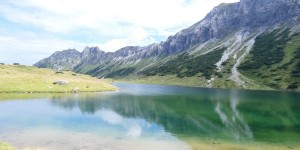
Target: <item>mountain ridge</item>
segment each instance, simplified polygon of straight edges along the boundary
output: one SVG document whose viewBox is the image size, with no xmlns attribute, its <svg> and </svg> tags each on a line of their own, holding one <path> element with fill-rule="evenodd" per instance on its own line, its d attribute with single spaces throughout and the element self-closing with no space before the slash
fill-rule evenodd
<svg viewBox="0 0 300 150">
<path fill-rule="evenodd" d="M 278 30 L 278 34 L 289 28 L 289 37 L 299 32 L 300 16 L 300 2 L 297 0 L 242 0 L 236 3 L 221 4 L 213 9 L 210 13 L 207 14 L 204 19 L 187 28 L 180 31 L 174 35 L 168 37 L 166 41 L 142 47 L 136 46 L 128 46 L 120 49 L 115 52 L 105 52 L 96 47 L 87 47 L 81 52 L 70 50 L 70 55 L 66 58 L 66 51 L 62 51 L 59 57 L 57 52 L 45 59 L 33 64 L 38 67 L 46 67 L 56 69 L 73 70 L 77 72 L 84 73 L 99 77 L 109 77 L 126 78 L 132 76 L 146 77 L 153 76 L 162 76 L 175 75 L 181 78 L 194 76 L 199 77 L 199 82 L 198 86 L 217 87 L 233 87 L 248 88 L 258 83 L 252 83 L 252 79 L 240 74 L 238 67 L 246 61 L 243 59 L 249 59 L 249 55 L 255 46 L 257 38 L 261 35 Z M 223 53 L 218 62 L 214 63 L 215 69 L 201 64 L 197 65 L 190 65 L 182 64 L 176 60 L 184 58 L 190 61 L 181 61 L 187 63 L 212 63 L 211 61 L 203 62 L 197 59 L 206 59 L 206 55 L 223 48 Z M 217 85 L 215 80 L 221 78 L 217 74 L 222 74 L 229 77 L 226 77 L 233 82 L 228 85 Z M 84 51 L 92 52 L 83 57 Z M 231 62 L 230 67 L 223 64 L 227 62 Z M 165 64 L 173 65 L 173 69 L 165 65 Z M 229 69 L 229 71 L 222 73 L 223 69 Z M 274 88 L 276 89 L 286 89 L 286 84 L 285 87 Z"/>
</svg>

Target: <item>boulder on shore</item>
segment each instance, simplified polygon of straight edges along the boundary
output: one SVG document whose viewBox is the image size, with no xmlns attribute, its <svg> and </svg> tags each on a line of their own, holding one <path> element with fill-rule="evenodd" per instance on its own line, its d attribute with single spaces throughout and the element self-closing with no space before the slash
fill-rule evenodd
<svg viewBox="0 0 300 150">
<path fill-rule="evenodd" d="M 54 82 L 53 83 L 53 84 L 60 85 L 67 85 L 69 82 L 65 80 L 59 80 Z"/>
<path fill-rule="evenodd" d="M 80 89 L 81 88 L 75 87 L 72 89 L 73 94 L 74 93 L 78 93 Z"/>
</svg>

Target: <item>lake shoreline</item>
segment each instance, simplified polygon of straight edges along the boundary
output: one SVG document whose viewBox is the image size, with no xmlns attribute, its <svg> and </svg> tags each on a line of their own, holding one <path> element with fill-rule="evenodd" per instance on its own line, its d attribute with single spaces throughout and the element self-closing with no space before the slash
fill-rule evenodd
<svg viewBox="0 0 300 150">
<path fill-rule="evenodd" d="M 154 83 L 148 82 L 141 82 L 138 80 L 130 80 L 112 79 L 114 83 L 123 83 L 134 84 L 138 84 L 155 85 L 159 85 L 170 86 L 187 87 L 199 88 L 206 89 L 213 89 L 230 90 L 237 90 L 254 91 L 258 91 L 275 92 L 281 92 L 296 93 L 300 93 L 300 91 L 293 91 L 285 90 L 287 91 L 282 90 L 270 89 L 259 89 L 247 88 L 243 88 L 227 87 L 229 88 L 223 87 L 212 87 L 198 86 L 188 85 L 184 85 L 172 84 L 164 83 L 152 82 Z"/>
<path fill-rule="evenodd" d="M 68 94 L 83 93 L 93 93 L 108 92 L 117 92 L 118 90 L 119 89 L 115 89 L 111 90 L 107 90 L 91 91 L 81 91 L 75 92 L 69 91 L 63 92 L 65 91 L 0 91 L 0 95 L 3 94 L 64 94 L 64 93 Z"/>
</svg>

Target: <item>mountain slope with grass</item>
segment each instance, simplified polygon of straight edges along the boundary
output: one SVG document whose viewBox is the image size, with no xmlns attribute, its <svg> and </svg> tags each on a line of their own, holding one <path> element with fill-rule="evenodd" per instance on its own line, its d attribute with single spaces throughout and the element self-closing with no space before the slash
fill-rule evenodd
<svg viewBox="0 0 300 150">
<path fill-rule="evenodd" d="M 169 37 L 166 41 L 149 45 L 144 47 L 132 46 L 125 47 L 112 53 L 107 53 L 96 47 L 88 47 L 82 52 L 77 51 L 75 56 L 73 50 L 57 52 L 51 56 L 36 63 L 35 66 L 40 67 L 52 68 L 59 70 L 72 70 L 76 72 L 87 74 L 100 78 L 114 78 L 119 80 L 145 83 L 168 84 L 210 87 L 281 90 L 291 90 L 300 91 L 299 66 L 298 48 L 300 49 L 299 43 L 300 21 L 300 1 L 296 0 L 241 0 L 240 2 L 227 4 L 221 4 L 213 9 L 205 18 L 190 27 L 179 32 Z M 70 55 L 66 54 L 70 51 Z"/>
<path fill-rule="evenodd" d="M 89 92 L 112 91 L 117 89 L 110 84 L 108 80 L 102 80 L 88 76 L 88 75 L 77 74 L 73 72 L 63 71 L 65 72 L 56 72 L 52 70 L 48 69 L 41 69 L 36 67 L 32 67 L 19 65 L 0 65 L 0 93 L 54 93 L 77 92 Z M 66 82 L 66 84 L 52 84 L 55 82 Z"/>
</svg>

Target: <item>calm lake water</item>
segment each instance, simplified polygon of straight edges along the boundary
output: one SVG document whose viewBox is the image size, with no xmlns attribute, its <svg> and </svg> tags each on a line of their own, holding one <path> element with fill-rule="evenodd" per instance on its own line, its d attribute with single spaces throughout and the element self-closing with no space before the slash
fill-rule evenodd
<svg viewBox="0 0 300 150">
<path fill-rule="evenodd" d="M 288 149 L 300 149 L 300 93 L 275 92 L 194 88 L 186 87 L 136 84 L 115 83 L 119 90 L 118 92 L 70 94 L 36 95 L 0 95 L 0 141 L 10 143 L 18 148 L 35 147 L 42 149 L 147 149 L 191 149 L 195 148 L 188 139 L 201 143 L 203 141 L 222 141 L 226 143 L 282 146 Z"/>
</svg>

